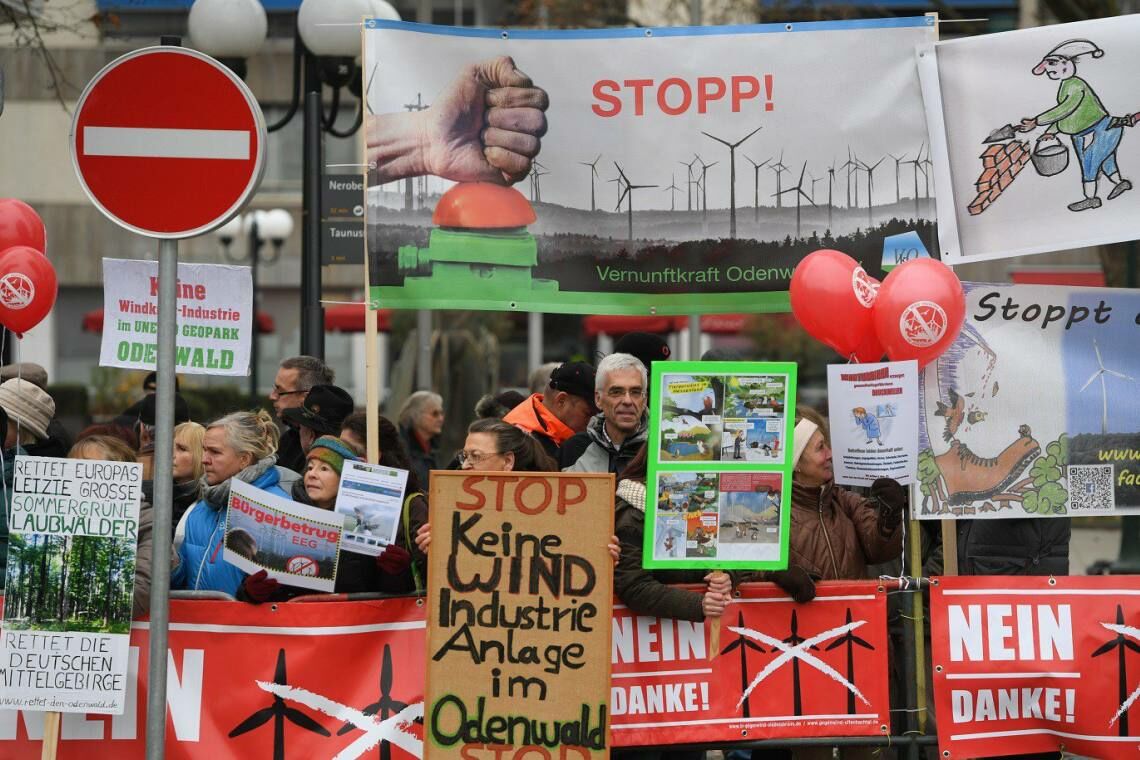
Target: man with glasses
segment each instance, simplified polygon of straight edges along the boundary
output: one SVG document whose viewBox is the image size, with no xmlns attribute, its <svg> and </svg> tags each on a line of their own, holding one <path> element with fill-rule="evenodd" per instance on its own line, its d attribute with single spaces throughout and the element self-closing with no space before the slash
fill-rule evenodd
<svg viewBox="0 0 1140 760">
<path fill-rule="evenodd" d="M 563 461 L 563 471 L 620 473 L 645 442 L 647 435 L 647 372 L 644 364 L 631 354 L 615 353 L 603 358 L 597 368 L 595 388 L 595 401 L 601 412 L 589 420 L 586 433 L 591 441 L 581 456 L 571 463 Z"/>
<path fill-rule="evenodd" d="M 310 389 L 317 385 L 332 385 L 335 379 L 335 372 L 320 359 L 310 356 L 300 355 L 285 359 L 280 363 L 269 398 L 273 405 L 275 415 L 282 422 L 284 429 L 282 433 L 277 453 L 278 465 L 299 473 L 303 472 L 305 465 L 305 452 L 300 440 L 300 433 L 283 415 L 287 409 L 302 407 Z"/>
<path fill-rule="evenodd" d="M 560 446 L 573 435 L 585 431 L 592 416 L 597 413 L 594 396 L 595 392 L 596 374 L 593 366 L 583 362 L 564 362 L 552 371 L 543 393 L 535 393 L 505 415 L 502 420 L 531 434 L 551 456 L 557 459 Z"/>
</svg>

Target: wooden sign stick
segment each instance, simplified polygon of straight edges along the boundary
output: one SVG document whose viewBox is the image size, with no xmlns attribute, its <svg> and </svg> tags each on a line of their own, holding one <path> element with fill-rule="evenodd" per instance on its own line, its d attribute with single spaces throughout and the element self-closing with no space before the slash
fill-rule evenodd
<svg viewBox="0 0 1140 760">
<path fill-rule="evenodd" d="M 46 713 L 44 718 L 43 739 L 41 754 L 41 760 L 56 760 L 60 735 L 61 717 L 61 713 L 53 711 Z"/>
</svg>

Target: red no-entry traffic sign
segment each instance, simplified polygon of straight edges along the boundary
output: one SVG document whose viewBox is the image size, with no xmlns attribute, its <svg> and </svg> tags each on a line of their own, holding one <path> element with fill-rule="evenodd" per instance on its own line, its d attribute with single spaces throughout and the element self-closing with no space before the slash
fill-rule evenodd
<svg viewBox="0 0 1140 760">
<path fill-rule="evenodd" d="M 168 46 L 140 49 L 112 61 L 89 82 L 78 103 L 71 129 L 71 153 L 76 172 L 88 196 L 105 215 L 121 226 L 147 236 L 171 239 L 190 237 L 216 228 L 237 213 L 259 184 L 263 172 L 266 131 L 261 109 L 245 84 L 225 66 L 198 51 Z"/>
</svg>

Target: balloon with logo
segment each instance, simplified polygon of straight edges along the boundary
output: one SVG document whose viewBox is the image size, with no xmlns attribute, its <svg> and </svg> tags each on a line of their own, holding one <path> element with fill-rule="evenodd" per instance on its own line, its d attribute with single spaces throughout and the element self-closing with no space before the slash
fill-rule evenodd
<svg viewBox="0 0 1140 760">
<path fill-rule="evenodd" d="M 19 337 L 40 323 L 53 307 L 57 297 L 57 277 L 52 263 L 38 251 L 28 246 L 12 246 L 0 252 L 0 323 Z"/>
<path fill-rule="evenodd" d="M 22 201 L 12 198 L 0 198 L 0 252 L 14 246 L 28 246 L 42 254 L 46 254 L 46 228 L 41 218 L 32 208 Z"/>
<path fill-rule="evenodd" d="M 805 331 L 846 358 L 858 361 L 874 361 L 882 356 L 882 350 L 873 358 L 876 348 L 867 344 L 869 336 L 873 336 L 872 309 L 880 283 L 869 275 L 856 260 L 837 250 L 821 249 L 807 255 L 796 268 L 791 279 L 789 291 L 792 312 Z"/>
<path fill-rule="evenodd" d="M 880 287 L 874 310 L 875 331 L 889 358 L 894 361 L 916 360 L 921 368 L 935 359 L 953 343 L 960 331 L 965 317 L 965 297 L 959 278 L 949 267 L 935 259 L 920 258 L 905 262 L 890 272 Z"/>
</svg>

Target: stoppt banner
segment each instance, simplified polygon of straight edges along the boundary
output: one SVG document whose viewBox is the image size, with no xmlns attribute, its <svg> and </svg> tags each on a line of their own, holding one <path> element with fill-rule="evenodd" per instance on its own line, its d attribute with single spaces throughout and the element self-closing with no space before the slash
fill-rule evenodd
<svg viewBox="0 0 1140 760">
<path fill-rule="evenodd" d="M 1133 659 L 1140 647 L 1140 579 L 1128 576 L 1061 577 L 971 577 L 941 577 L 932 584 L 931 615 L 935 700 L 940 748 L 944 757 L 957 758 L 1060 752 L 1103 758 L 1135 757 L 1140 738 L 1140 710 L 1134 707 L 1138 693 Z"/>
<path fill-rule="evenodd" d="M 530 31 L 444 27 L 372 19 L 365 22 L 366 114 L 366 233 L 372 303 L 387 307 L 517 310 L 590 314 L 668 314 L 786 311 L 791 273 L 804 255 L 821 248 L 839 249 L 856 258 L 871 276 L 910 258 L 935 254 L 933 192 L 926 126 L 913 50 L 936 36 L 934 16 L 747 26 Z"/>
<path fill-rule="evenodd" d="M 1135 510 L 1140 506 L 1140 414 L 1140 354 L 1135 349 L 1140 297 L 1136 290 L 1050 286 L 964 283 L 967 317 L 952 347 L 921 371 L 918 476 L 923 497 L 914 510 L 919 519 L 1039 517 L 1074 517 Z"/>
<path fill-rule="evenodd" d="M 601 758 L 609 755 L 609 662 L 613 564 L 605 546 L 613 532 L 614 479 L 612 475 L 450 472 L 436 471 L 431 480 L 430 507 L 433 536 L 428 578 L 427 682 L 424 719 L 425 757 L 435 759 L 497 757 L 511 746 L 567 753 L 574 758 Z"/>
</svg>

